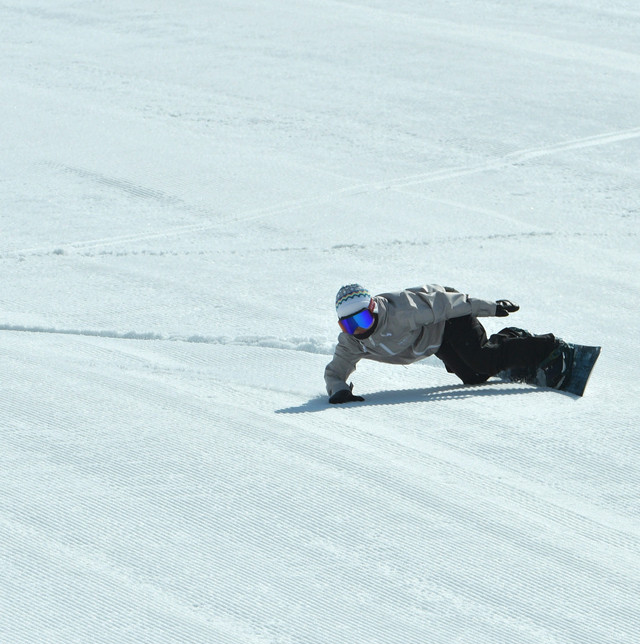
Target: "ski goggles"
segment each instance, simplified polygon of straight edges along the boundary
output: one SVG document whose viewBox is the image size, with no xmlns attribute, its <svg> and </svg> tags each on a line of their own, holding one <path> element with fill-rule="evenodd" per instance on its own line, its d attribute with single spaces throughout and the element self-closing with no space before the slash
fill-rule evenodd
<svg viewBox="0 0 640 644">
<path fill-rule="evenodd" d="M 358 330 L 365 331 L 371 328 L 375 321 L 373 313 L 367 308 L 352 315 L 340 318 L 338 322 L 342 330 L 346 333 L 352 335 Z"/>
</svg>

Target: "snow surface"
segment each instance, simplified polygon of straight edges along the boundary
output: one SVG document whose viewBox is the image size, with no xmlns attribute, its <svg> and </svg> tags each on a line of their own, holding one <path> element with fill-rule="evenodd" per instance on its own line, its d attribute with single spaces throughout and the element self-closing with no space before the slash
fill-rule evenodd
<svg viewBox="0 0 640 644">
<path fill-rule="evenodd" d="M 0 643 L 420 644 L 637 644 L 640 640 L 640 333 L 639 181 L 640 177 L 640 12 L 636 0 L 429 0 L 126 0 L 4 0 L 1 5 L 0 310 Z M 352 379 L 365 404 L 327 406 L 322 375 L 338 333 L 332 303 L 338 287 L 355 280 L 377 293 L 434 281 L 483 298 L 513 298 L 522 309 L 506 323 L 604 348 L 584 398 L 494 381 L 482 387 L 463 387 L 433 358 L 408 368 L 362 363 Z M 505 320 L 488 319 L 488 331 L 501 329 Z"/>
</svg>

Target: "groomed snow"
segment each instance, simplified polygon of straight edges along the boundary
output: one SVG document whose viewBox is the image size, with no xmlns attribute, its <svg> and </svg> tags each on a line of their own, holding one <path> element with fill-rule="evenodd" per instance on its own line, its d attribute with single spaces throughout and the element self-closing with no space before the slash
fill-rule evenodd
<svg viewBox="0 0 640 644">
<path fill-rule="evenodd" d="M 640 11 L 633 0 L 430 1 L 408 0 L 149 0 L 127 1 L 4 0 L 1 5 L 0 148 L 0 642 L 11 644 L 636 644 L 640 639 L 640 333 L 640 226 Z M 485 320 L 490 333 L 509 324 L 604 348 L 583 398 L 497 381 L 465 388 L 434 358 L 406 368 L 362 362 L 353 377 L 362 405 L 328 406 L 322 376 L 338 334 L 332 302 L 339 286 L 356 281 L 377 293 L 430 282 L 450 285 L 480 298 L 513 298 L 522 308 L 513 318 Z"/>
</svg>

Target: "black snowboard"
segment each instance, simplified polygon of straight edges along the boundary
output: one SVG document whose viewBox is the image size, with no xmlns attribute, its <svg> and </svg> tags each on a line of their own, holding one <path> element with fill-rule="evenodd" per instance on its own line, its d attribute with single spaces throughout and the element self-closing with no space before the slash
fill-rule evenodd
<svg viewBox="0 0 640 644">
<path fill-rule="evenodd" d="M 592 370 L 599 356 L 601 350 L 601 346 L 589 346 L 567 343 L 571 350 L 570 365 L 566 376 L 557 389 L 579 396 L 583 395 L 585 389 Z M 521 382 L 533 385 L 543 386 L 544 380 L 534 370 L 514 369 L 499 372 L 498 376 L 509 382 Z"/>
</svg>

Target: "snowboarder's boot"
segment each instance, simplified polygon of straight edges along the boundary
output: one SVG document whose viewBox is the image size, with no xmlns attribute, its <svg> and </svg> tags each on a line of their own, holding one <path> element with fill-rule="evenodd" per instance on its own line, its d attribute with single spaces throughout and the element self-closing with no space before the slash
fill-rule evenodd
<svg viewBox="0 0 640 644">
<path fill-rule="evenodd" d="M 536 383 L 536 367 L 511 367 L 496 374 L 500 377 L 511 382 L 534 384 Z M 524 338 L 534 336 L 529 331 L 515 327 L 507 327 L 489 337 L 489 342 L 495 344 L 500 344 L 507 340 L 515 338 Z"/>
<path fill-rule="evenodd" d="M 574 353 L 574 349 L 561 339 L 557 339 L 553 351 L 537 366 L 536 379 L 538 386 L 562 389 L 565 382 L 570 381 Z"/>
</svg>

